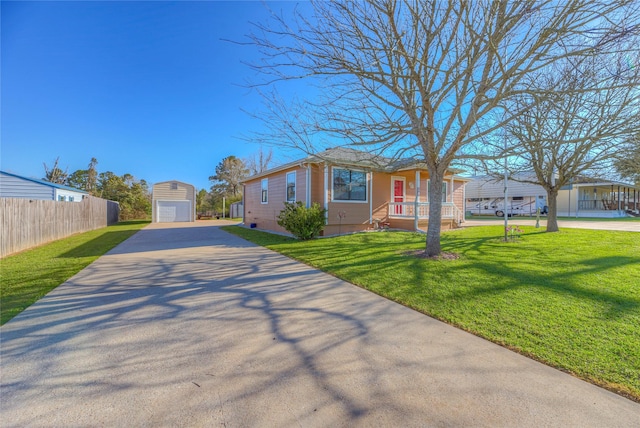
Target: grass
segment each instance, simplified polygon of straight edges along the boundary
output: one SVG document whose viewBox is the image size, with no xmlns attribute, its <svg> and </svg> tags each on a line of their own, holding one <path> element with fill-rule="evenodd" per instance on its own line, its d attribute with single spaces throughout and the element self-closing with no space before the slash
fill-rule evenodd
<svg viewBox="0 0 640 428">
<path fill-rule="evenodd" d="M 567 372 L 640 402 L 640 233 L 570 229 L 554 233 L 545 233 L 533 227 L 519 227 L 525 231 L 515 242 L 502 242 L 502 226 L 486 226 L 444 232 L 442 236 L 442 251 L 458 253 L 460 258 L 453 260 L 429 260 L 407 255 L 408 251 L 424 248 L 424 235 L 402 232 L 366 233 L 301 242 L 281 236 L 234 226 L 225 230 L 313 266 L 381 295 Z"/>
<path fill-rule="evenodd" d="M 4 324 L 56 287 L 61 284 L 108 251 L 131 236 L 150 222 L 147 221 L 127 221 L 108 227 L 75 235 L 0 259 L 0 325 Z"/>
</svg>

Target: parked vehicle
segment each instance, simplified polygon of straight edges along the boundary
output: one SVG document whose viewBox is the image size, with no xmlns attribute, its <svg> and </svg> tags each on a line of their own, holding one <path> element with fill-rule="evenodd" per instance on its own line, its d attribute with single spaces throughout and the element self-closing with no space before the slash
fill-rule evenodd
<svg viewBox="0 0 640 428">
<path fill-rule="evenodd" d="M 548 213 L 548 208 L 545 204 L 546 200 L 544 197 L 509 197 L 506 210 L 503 202 L 504 198 L 484 198 L 481 200 L 468 200 L 467 206 L 470 213 L 476 215 L 494 215 L 503 218 L 507 210 L 509 217 L 523 215 L 534 216 L 539 208 L 542 215 Z"/>
</svg>

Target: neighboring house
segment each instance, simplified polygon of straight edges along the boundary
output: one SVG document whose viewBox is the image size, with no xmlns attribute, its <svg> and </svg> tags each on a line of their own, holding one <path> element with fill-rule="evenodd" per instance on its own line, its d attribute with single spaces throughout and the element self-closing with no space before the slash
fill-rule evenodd
<svg viewBox="0 0 640 428">
<path fill-rule="evenodd" d="M 5 198 L 19 198 L 37 200 L 48 200 L 74 202 L 80 202 L 85 197 L 90 196 L 88 192 L 70 187 L 37 179 L 30 178 L 7 172 L 0 171 L 0 197 Z"/>
<path fill-rule="evenodd" d="M 504 179 L 491 176 L 477 176 L 472 178 L 466 187 L 466 210 L 473 215 L 496 215 L 503 218 L 505 209 L 504 202 Z M 513 215 L 535 215 L 538 208 L 542 212 L 546 212 L 547 200 L 546 191 L 542 186 L 530 183 L 525 183 L 510 179 L 506 182 L 508 186 L 507 203 L 506 209 Z M 535 174 L 526 172 L 517 174 L 517 178 L 523 180 L 535 180 Z"/>
<path fill-rule="evenodd" d="M 152 222 L 194 222 L 196 219 L 196 190 L 193 185 L 178 181 L 174 180 L 154 184 L 152 190 Z"/>
<path fill-rule="evenodd" d="M 277 225 L 277 217 L 284 207 L 284 203 L 300 201 L 307 206 L 317 203 L 328 211 L 323 236 L 388 227 L 407 230 L 425 230 L 429 219 L 428 186 L 429 179 L 425 164 L 409 159 L 403 159 L 395 161 L 352 149 L 335 148 L 277 167 L 244 180 L 244 223 L 265 230 L 284 232 L 283 228 Z M 442 192 L 442 227 L 454 228 L 464 221 L 464 190 L 467 179 L 457 176 L 460 171 L 451 170 L 446 174 Z"/>
<path fill-rule="evenodd" d="M 572 184 L 562 187 L 558 193 L 557 202 L 557 215 L 572 217 L 623 217 L 632 213 L 637 214 L 640 209 L 640 187 L 621 182 L 581 178 L 575 180 Z M 475 215 L 504 215 L 504 180 L 491 176 L 473 177 L 466 187 L 466 211 Z M 538 208 L 544 213 L 548 204 L 546 191 L 542 186 L 530 183 L 524 183 L 510 179 L 507 181 L 508 191 L 507 210 L 515 215 L 535 215 Z M 532 173 L 519 173 L 516 178 L 534 180 L 535 178 Z"/>
<path fill-rule="evenodd" d="M 591 179 L 582 179 L 561 188 L 557 199 L 559 216 L 614 218 L 640 214 L 640 187 L 629 183 L 614 181 Z"/>
</svg>

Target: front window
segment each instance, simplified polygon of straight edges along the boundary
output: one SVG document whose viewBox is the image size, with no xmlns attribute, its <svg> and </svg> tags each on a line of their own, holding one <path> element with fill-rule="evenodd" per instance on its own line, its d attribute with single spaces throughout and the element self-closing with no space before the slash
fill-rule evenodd
<svg viewBox="0 0 640 428">
<path fill-rule="evenodd" d="M 441 201 L 446 203 L 447 201 L 447 182 L 443 182 L 442 185 L 442 197 Z M 427 201 L 429 201 L 429 196 L 430 180 L 427 180 Z"/>
<path fill-rule="evenodd" d="M 265 204 L 268 203 L 268 180 L 269 179 L 265 178 L 261 180 L 261 203 Z"/>
<path fill-rule="evenodd" d="M 367 183 L 366 172 L 360 171 L 337 168 L 333 168 L 332 173 L 333 171 L 333 189 L 332 193 L 334 201 L 367 201 Z"/>
<path fill-rule="evenodd" d="M 296 202 L 296 172 L 294 171 L 286 174 L 286 202 Z"/>
</svg>

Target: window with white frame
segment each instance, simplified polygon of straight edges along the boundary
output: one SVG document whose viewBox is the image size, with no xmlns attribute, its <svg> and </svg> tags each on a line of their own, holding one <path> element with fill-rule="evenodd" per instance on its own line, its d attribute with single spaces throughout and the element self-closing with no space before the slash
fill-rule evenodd
<svg viewBox="0 0 640 428">
<path fill-rule="evenodd" d="M 362 171 L 339 168 L 332 168 L 332 201 L 354 201 L 367 202 L 367 176 L 366 172 Z"/>
<path fill-rule="evenodd" d="M 261 203 L 265 204 L 268 203 L 268 178 L 265 178 L 261 180 Z"/>
<path fill-rule="evenodd" d="M 297 172 L 293 171 L 286 174 L 286 202 L 296 202 L 296 173 Z"/>
<path fill-rule="evenodd" d="M 446 181 L 442 183 L 442 202 L 447 202 L 447 194 L 448 188 L 447 183 Z M 429 196 L 430 180 L 427 180 L 427 186 L 426 193 L 427 201 L 429 201 Z"/>
</svg>

